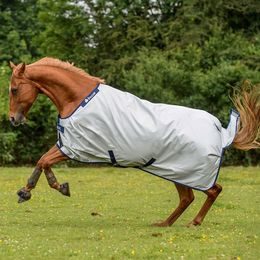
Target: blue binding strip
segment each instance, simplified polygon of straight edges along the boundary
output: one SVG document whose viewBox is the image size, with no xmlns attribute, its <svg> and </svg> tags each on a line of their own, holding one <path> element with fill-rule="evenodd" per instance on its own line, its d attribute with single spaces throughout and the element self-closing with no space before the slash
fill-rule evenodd
<svg viewBox="0 0 260 260">
<path fill-rule="evenodd" d="M 80 106 L 84 107 L 85 106 L 89 103 L 89 102 L 99 91 L 98 87 L 94 89 L 81 103 Z"/>
<path fill-rule="evenodd" d="M 232 108 L 230 113 L 232 116 L 232 114 L 238 117 L 240 117 L 240 113 L 236 110 Z"/>
<path fill-rule="evenodd" d="M 72 116 L 77 110 L 80 106 L 84 107 L 87 103 L 89 103 L 90 100 L 99 92 L 99 88 L 100 84 L 98 84 L 94 90 L 86 97 L 84 99 L 76 108 L 71 114 L 65 117 L 61 117 L 59 114 L 58 119 L 66 119 Z"/>
<path fill-rule="evenodd" d="M 99 91 L 99 83 L 96 88 L 86 97 L 85 98 L 80 104 L 72 113 L 72 114 L 66 117 L 62 118 L 59 116 L 58 115 L 57 129 L 59 132 L 64 133 L 65 128 L 59 124 L 60 120 L 61 119 L 65 119 L 70 117 L 80 106 L 85 107 L 90 101 Z"/>
<path fill-rule="evenodd" d="M 57 130 L 62 133 L 64 133 L 64 127 L 59 124 L 58 122 L 57 125 Z"/>
<path fill-rule="evenodd" d="M 58 140 L 57 144 L 58 142 L 58 146 L 60 149 L 63 145 L 61 138 L 60 133 L 58 133 Z"/>
</svg>

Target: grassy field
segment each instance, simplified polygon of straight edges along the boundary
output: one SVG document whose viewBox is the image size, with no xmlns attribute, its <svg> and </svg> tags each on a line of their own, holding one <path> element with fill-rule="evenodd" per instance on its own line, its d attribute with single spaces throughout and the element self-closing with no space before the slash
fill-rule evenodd
<svg viewBox="0 0 260 260">
<path fill-rule="evenodd" d="M 17 203 L 16 190 L 23 186 L 31 172 L 32 168 L 0 168 L 1 193 L 0 214 L 0 259 L 132 259 L 260 259 L 260 245 L 259 241 L 260 231 L 260 197 L 259 193 L 260 175 L 260 168 L 227 167 L 221 170 L 219 181 L 223 186 L 223 192 L 213 207 L 202 226 L 195 228 L 184 227 L 198 211 L 204 200 L 205 196 L 200 192 L 195 192 L 196 200 L 179 220 L 170 228 L 153 227 L 150 224 L 157 220 L 164 219 L 178 203 L 178 196 L 173 184 L 140 171 L 132 169 L 108 168 L 60 168 L 54 169 L 59 182 L 69 181 L 71 190 L 71 198 L 65 197 L 56 191 L 49 188 L 43 175 L 40 180 L 31 200 L 22 204 Z"/>
</svg>

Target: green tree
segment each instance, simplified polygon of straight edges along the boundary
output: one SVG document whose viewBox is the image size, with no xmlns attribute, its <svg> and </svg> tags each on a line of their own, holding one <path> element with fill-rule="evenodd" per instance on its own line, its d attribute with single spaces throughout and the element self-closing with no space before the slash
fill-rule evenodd
<svg viewBox="0 0 260 260">
<path fill-rule="evenodd" d="M 97 0 L 3 0 L 0 3 L 0 76 L 0 142 L 5 152 L 0 151 L 4 156 L 0 157 L 0 164 L 12 161 L 22 163 L 34 162 L 56 140 L 55 121 L 56 114 L 48 99 L 41 97 L 29 115 L 32 120 L 23 128 L 13 129 L 8 122 L 8 78 L 11 74 L 6 65 L 9 60 L 30 62 L 42 56 L 51 56 L 72 62 L 92 74 L 106 79 L 107 83 L 155 102 L 164 102 L 204 109 L 219 117 L 222 122 L 228 121 L 228 111 L 232 105 L 228 95 L 232 93 L 232 88 L 246 78 L 255 83 L 260 82 L 259 74 L 260 64 L 259 4 L 257 0 L 228 1 L 186 0 L 135 0 L 131 1 L 121 0 L 111 1 Z M 257 163 L 258 152 L 242 153 L 231 151 L 227 157 L 230 163 Z M 35 138 L 30 138 L 26 134 L 29 130 Z"/>
<path fill-rule="evenodd" d="M 37 18 L 37 14 L 38 10 L 37 5 L 37 0 L 13 0 L 9 1 L 5 0 L 0 2 L 0 22 L 1 26 L 0 35 L 0 62 L 13 60 L 15 62 L 19 62 L 22 60 L 28 62 L 34 57 L 38 55 L 37 46 L 34 45 L 32 40 L 35 36 L 39 34 L 40 28 Z"/>
<path fill-rule="evenodd" d="M 15 128 L 10 125 L 8 117 L 8 95 L 9 79 L 11 75 L 11 70 L 7 67 L 10 60 L 16 63 L 25 62 L 29 62 L 38 57 L 40 49 L 34 43 L 35 36 L 39 34 L 41 27 L 37 19 L 38 9 L 37 0 L 19 0 L 3 1 L 0 2 L 0 22 L 1 26 L 0 35 L 0 164 L 13 162 L 14 163 L 28 163 L 33 162 L 40 157 L 40 150 L 46 150 L 50 145 L 49 141 L 54 135 L 47 134 L 51 125 L 55 127 L 55 119 L 52 117 L 56 114 L 50 113 L 51 108 L 50 103 L 45 100 L 36 105 L 30 116 L 35 118 L 35 125 L 32 124 L 32 121 L 26 126 L 19 128 Z M 31 139 L 32 135 L 36 139 Z M 45 116 L 38 117 L 43 114 Z"/>
</svg>

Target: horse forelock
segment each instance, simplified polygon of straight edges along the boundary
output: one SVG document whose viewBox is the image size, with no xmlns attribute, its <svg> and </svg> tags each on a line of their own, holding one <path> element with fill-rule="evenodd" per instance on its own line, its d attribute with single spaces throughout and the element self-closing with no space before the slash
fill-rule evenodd
<svg viewBox="0 0 260 260">
<path fill-rule="evenodd" d="M 79 75 L 86 77 L 90 79 L 95 80 L 101 83 L 104 83 L 104 80 L 98 77 L 95 77 L 90 75 L 82 69 L 75 67 L 73 63 L 65 62 L 58 59 L 53 58 L 49 57 L 45 57 L 27 66 L 30 66 L 28 67 L 41 66 L 46 66 L 59 68 L 64 70 L 73 72 Z"/>
</svg>

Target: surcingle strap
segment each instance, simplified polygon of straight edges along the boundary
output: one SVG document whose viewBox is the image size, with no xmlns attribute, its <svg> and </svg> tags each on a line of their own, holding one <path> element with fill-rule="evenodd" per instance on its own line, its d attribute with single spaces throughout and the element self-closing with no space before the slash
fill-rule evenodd
<svg viewBox="0 0 260 260">
<path fill-rule="evenodd" d="M 226 148 L 231 145 L 234 139 L 237 132 L 240 118 L 240 116 L 238 112 L 236 110 L 232 109 L 230 113 L 230 120 L 227 128 L 222 128 L 222 147 L 225 148 Z"/>
<path fill-rule="evenodd" d="M 118 165 L 113 152 L 114 151 L 110 150 L 108 151 L 112 165 L 117 166 Z"/>
<path fill-rule="evenodd" d="M 108 151 L 112 165 L 116 166 L 120 166 L 117 162 L 113 151 L 111 150 Z M 156 160 L 157 159 L 151 158 L 149 161 L 144 164 L 145 165 L 134 167 L 136 168 L 140 168 L 147 167 L 154 163 Z"/>
<path fill-rule="evenodd" d="M 147 167 L 154 163 L 156 160 L 157 159 L 151 158 L 147 163 L 142 166 L 143 167 Z"/>
</svg>

